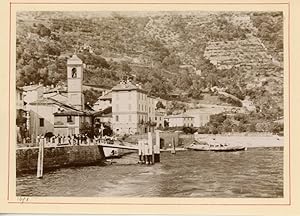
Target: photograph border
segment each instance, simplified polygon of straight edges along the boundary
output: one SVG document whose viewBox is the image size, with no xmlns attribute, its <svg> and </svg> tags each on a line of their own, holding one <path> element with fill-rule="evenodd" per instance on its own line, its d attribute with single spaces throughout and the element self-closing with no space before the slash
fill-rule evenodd
<svg viewBox="0 0 300 216">
<path fill-rule="evenodd" d="M 7 199 L 8 203 L 21 204 L 19 203 L 26 204 L 74 204 L 78 205 L 82 204 L 84 205 L 88 204 L 103 205 L 159 205 L 167 206 L 180 205 L 195 205 L 200 206 L 204 205 L 221 206 L 259 206 L 291 206 L 291 189 L 292 185 L 291 176 L 291 103 L 290 70 L 290 42 L 291 44 L 290 35 L 290 2 L 276 2 L 272 3 L 268 2 L 220 2 L 219 3 L 215 2 L 208 3 L 202 2 L 173 2 L 143 2 L 139 3 L 135 2 L 130 2 L 126 3 L 122 2 L 110 2 L 112 3 L 104 2 L 100 3 L 92 2 L 78 2 L 74 3 L 68 2 L 9 2 L 9 76 L 9 88 L 8 92 L 9 96 L 8 108 L 9 114 L 8 131 L 9 135 L 8 140 L 8 176 Z M 288 120 L 288 134 L 285 134 L 285 139 L 288 139 L 288 160 L 288 181 L 288 203 L 263 203 L 264 199 L 262 199 L 262 203 L 197 203 L 189 203 L 191 204 L 179 203 L 169 204 L 163 203 L 159 204 L 155 203 L 137 203 L 115 202 L 111 203 L 105 202 L 36 202 L 31 201 L 25 202 L 21 200 L 19 201 L 12 201 L 10 195 L 12 192 L 10 188 L 13 180 L 11 166 L 11 146 L 13 142 L 11 135 L 11 130 L 14 125 L 10 125 L 12 121 L 11 117 L 13 105 L 11 104 L 13 91 L 14 86 L 12 86 L 12 77 L 11 73 L 15 73 L 13 68 L 12 70 L 12 6 L 26 3 L 28 5 L 32 4 L 36 5 L 43 4 L 55 4 L 62 5 L 60 4 L 73 5 L 90 5 L 94 4 L 101 5 L 112 5 L 116 4 L 129 5 L 147 5 L 151 4 L 160 5 L 160 4 L 167 5 L 180 5 L 184 4 L 204 5 L 265 5 L 284 5 L 288 6 L 288 18 L 287 22 L 288 28 L 287 37 L 287 71 L 287 77 L 283 77 L 288 79 L 288 103 L 288 107 L 283 108 L 288 110 L 288 115 L 283 116 Z M 122 197 L 122 199 L 127 199 L 127 197 Z M 252 198 L 258 200 L 262 198 Z M 180 197 L 176 197 L 176 199 L 181 199 Z M 106 197 L 100 197 L 104 199 Z M 241 197 L 236 199 L 242 199 Z"/>
</svg>

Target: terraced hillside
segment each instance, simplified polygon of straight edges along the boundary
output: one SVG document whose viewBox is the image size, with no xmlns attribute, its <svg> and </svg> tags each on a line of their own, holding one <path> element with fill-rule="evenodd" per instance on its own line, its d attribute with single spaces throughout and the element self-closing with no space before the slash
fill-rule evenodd
<svg viewBox="0 0 300 216">
<path fill-rule="evenodd" d="M 173 98 L 187 102 L 194 102 L 203 98 L 203 92 L 213 86 L 224 88 L 230 94 L 242 99 L 248 96 L 265 116 L 272 118 L 282 117 L 283 91 L 283 14 L 279 12 L 143 12 L 137 13 L 128 12 L 20 12 L 17 16 L 17 85 L 22 86 L 31 82 L 49 85 L 65 81 L 65 61 L 76 49 L 79 56 L 86 64 L 84 84 L 95 85 L 100 84 L 109 88 L 119 82 L 119 80 L 128 77 L 133 77 L 137 82 L 141 83 L 150 94 L 168 99 Z M 225 104 L 233 101 L 224 100 Z"/>
<path fill-rule="evenodd" d="M 244 40 L 226 41 L 208 42 L 205 50 L 204 57 L 210 60 L 211 63 L 217 67 L 217 69 L 230 69 L 233 67 L 243 67 L 250 70 L 254 67 L 259 66 L 269 65 L 272 61 L 272 56 L 268 55 L 265 47 L 262 43 L 261 40 L 255 37 L 250 37 Z"/>
</svg>

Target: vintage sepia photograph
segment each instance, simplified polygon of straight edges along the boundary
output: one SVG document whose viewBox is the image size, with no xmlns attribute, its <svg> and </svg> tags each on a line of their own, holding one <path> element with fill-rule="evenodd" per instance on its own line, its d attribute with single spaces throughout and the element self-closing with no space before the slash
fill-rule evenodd
<svg viewBox="0 0 300 216">
<path fill-rule="evenodd" d="M 16 11 L 15 77 L 16 109 L 15 141 L 16 173 L 16 196 L 35 197 L 107 197 L 214 198 L 285 198 L 284 171 L 285 128 L 284 101 L 284 15 L 283 11 L 162 11 Z"/>
</svg>

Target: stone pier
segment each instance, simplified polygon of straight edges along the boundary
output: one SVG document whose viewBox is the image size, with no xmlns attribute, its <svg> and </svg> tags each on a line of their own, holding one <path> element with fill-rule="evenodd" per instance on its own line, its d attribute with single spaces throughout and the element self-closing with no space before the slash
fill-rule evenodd
<svg viewBox="0 0 300 216">
<path fill-rule="evenodd" d="M 102 146 L 93 145 L 88 146 L 63 146 L 49 147 L 45 147 L 44 152 L 44 160 L 43 165 L 45 171 L 63 167 L 81 166 L 102 164 L 104 162 L 105 158 Z M 23 173 L 32 173 L 36 172 L 37 168 L 38 152 L 39 151 L 38 147 L 27 147 L 23 148 L 16 149 L 16 167 L 17 175 Z"/>
</svg>

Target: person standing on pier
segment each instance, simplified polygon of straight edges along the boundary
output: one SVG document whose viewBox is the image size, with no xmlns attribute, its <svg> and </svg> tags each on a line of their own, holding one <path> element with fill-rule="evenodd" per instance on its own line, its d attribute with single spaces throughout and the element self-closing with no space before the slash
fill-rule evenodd
<svg viewBox="0 0 300 216">
<path fill-rule="evenodd" d="M 71 137 L 72 136 L 68 135 L 68 144 L 71 145 Z"/>
<path fill-rule="evenodd" d="M 80 134 L 81 145 L 84 144 L 84 134 Z"/>
<path fill-rule="evenodd" d="M 59 133 L 57 137 L 58 141 L 58 145 L 61 145 L 62 139 L 62 138 Z"/>
<path fill-rule="evenodd" d="M 38 135 L 36 141 L 37 144 L 41 143 L 40 142 L 40 135 Z"/>
<path fill-rule="evenodd" d="M 79 145 L 80 143 L 80 139 L 79 134 L 75 134 L 74 136 L 76 141 L 76 144 Z"/>
</svg>

